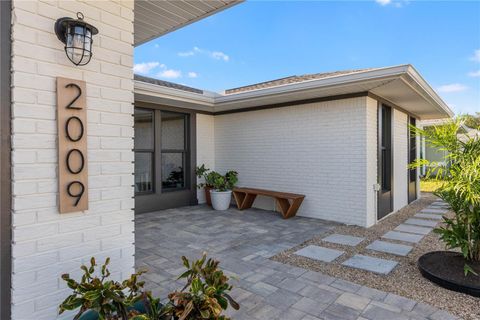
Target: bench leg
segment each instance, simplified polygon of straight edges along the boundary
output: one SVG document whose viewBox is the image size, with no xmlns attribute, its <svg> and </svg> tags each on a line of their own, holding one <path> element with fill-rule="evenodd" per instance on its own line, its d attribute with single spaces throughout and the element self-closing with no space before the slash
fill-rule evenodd
<svg viewBox="0 0 480 320">
<path fill-rule="evenodd" d="M 242 210 L 242 204 L 245 198 L 246 194 L 241 192 L 233 191 L 233 195 L 237 205 L 237 208 L 240 210 Z"/>
<path fill-rule="evenodd" d="M 247 209 L 252 207 L 253 203 L 256 198 L 256 194 L 247 194 L 242 192 L 234 191 L 233 194 L 239 210 L 242 210 Z"/>
<path fill-rule="evenodd" d="M 255 200 L 257 195 L 255 194 L 246 194 L 246 196 L 242 204 L 242 210 L 245 209 L 251 208 L 253 204 L 254 200 Z"/>
<path fill-rule="evenodd" d="M 303 198 L 293 200 L 291 204 L 287 199 L 277 198 L 276 199 L 278 202 L 283 218 L 286 219 L 290 218 L 296 215 L 297 212 L 303 200 Z"/>
<path fill-rule="evenodd" d="M 300 206 L 303 201 L 303 198 L 299 198 L 301 199 L 294 199 L 284 218 L 287 219 L 291 217 L 295 216 Z"/>
</svg>

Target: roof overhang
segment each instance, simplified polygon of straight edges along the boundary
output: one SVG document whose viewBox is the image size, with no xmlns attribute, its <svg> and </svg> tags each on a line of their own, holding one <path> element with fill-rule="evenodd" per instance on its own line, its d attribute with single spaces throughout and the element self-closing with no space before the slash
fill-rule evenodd
<svg viewBox="0 0 480 320">
<path fill-rule="evenodd" d="M 369 92 L 397 106 L 421 119 L 428 119 L 447 118 L 454 115 L 451 110 L 411 65 L 402 65 L 400 66 L 374 69 L 348 74 L 261 89 L 232 94 L 224 95 L 206 92 L 203 95 L 139 82 L 135 82 L 135 93 L 143 96 L 154 95 L 163 103 L 169 105 L 178 104 L 178 100 L 186 107 L 213 113 L 226 112 L 242 109 L 254 108 L 290 102 L 345 95 L 363 92 Z"/>
<path fill-rule="evenodd" d="M 137 46 L 158 37 L 173 31 L 237 4 L 243 2 L 243 0 L 178 0 L 172 1 L 150 0 L 135 0 L 134 5 L 134 45 Z"/>
</svg>

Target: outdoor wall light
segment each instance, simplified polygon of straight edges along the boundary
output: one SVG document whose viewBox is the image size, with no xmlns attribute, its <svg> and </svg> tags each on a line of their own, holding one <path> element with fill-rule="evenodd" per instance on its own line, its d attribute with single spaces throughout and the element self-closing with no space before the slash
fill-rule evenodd
<svg viewBox="0 0 480 320">
<path fill-rule="evenodd" d="M 77 19 L 67 17 L 59 18 L 55 24 L 55 32 L 59 40 L 65 44 L 65 51 L 68 58 L 71 62 L 78 66 L 78 65 L 82 66 L 88 64 L 92 56 L 92 51 L 93 35 L 98 34 L 98 29 L 95 27 L 83 21 L 84 16 L 81 12 L 77 12 Z"/>
</svg>

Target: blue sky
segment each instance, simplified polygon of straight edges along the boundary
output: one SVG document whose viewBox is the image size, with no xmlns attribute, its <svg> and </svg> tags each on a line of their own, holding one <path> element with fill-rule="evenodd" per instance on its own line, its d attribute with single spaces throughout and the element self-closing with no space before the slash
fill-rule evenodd
<svg viewBox="0 0 480 320">
<path fill-rule="evenodd" d="M 378 67 L 412 63 L 456 113 L 473 113 L 480 110 L 480 1 L 439 1 L 373 0 L 369 1 L 249 1 L 233 7 L 135 48 L 135 72 L 154 77 L 203 89 L 216 91 L 292 75 L 350 69 Z"/>
</svg>

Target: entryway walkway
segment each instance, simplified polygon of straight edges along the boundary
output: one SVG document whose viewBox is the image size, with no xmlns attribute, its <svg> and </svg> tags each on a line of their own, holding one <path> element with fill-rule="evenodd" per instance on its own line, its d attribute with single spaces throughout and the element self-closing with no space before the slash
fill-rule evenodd
<svg viewBox="0 0 480 320">
<path fill-rule="evenodd" d="M 297 217 L 287 220 L 281 219 L 278 213 L 254 209 L 240 211 L 233 209 L 223 212 L 214 211 L 205 206 L 195 206 L 136 215 L 136 257 L 137 267 L 146 267 L 150 270 L 146 276 L 155 295 L 165 297 L 168 292 L 181 287 L 184 283 L 174 280 L 183 270 L 180 258 L 183 254 L 193 259 L 199 257 L 206 250 L 209 256 L 220 260 L 222 268 L 233 278 L 232 283 L 235 287 L 233 295 L 241 305 L 240 311 L 229 312 L 233 319 L 265 320 L 278 319 L 294 320 L 337 319 L 379 319 L 454 319 L 449 314 L 422 303 L 316 272 L 270 260 L 269 257 L 300 244 L 314 236 L 325 234 L 333 229 L 336 224 L 319 220 Z M 332 239 L 354 243 L 360 239 L 337 239 Z"/>
</svg>

